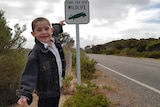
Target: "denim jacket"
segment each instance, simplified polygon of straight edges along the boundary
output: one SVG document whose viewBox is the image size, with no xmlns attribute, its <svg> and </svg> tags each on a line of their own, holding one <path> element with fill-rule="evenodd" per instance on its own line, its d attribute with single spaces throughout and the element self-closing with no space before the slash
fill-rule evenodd
<svg viewBox="0 0 160 107">
<path fill-rule="evenodd" d="M 32 92 L 35 91 L 37 95 L 41 98 L 45 98 L 54 97 L 60 96 L 59 75 L 58 72 L 58 68 L 54 54 L 49 50 L 44 48 L 44 45 L 36 39 L 35 38 L 35 43 L 36 43 L 34 47 L 31 51 L 28 56 L 28 60 L 27 62 L 24 70 L 21 77 L 20 87 L 17 92 L 17 94 L 20 98 L 20 96 L 24 96 L 28 98 L 27 103 L 30 104 L 31 104 L 32 100 Z M 55 43 L 60 55 L 62 63 L 62 77 L 66 76 L 65 75 L 65 62 L 63 50 L 60 43 Z"/>
</svg>

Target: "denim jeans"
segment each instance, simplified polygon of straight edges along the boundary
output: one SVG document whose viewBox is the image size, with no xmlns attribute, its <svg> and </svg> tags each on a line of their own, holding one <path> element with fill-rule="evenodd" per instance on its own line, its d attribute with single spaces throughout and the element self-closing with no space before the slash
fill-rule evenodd
<svg viewBox="0 0 160 107">
<path fill-rule="evenodd" d="M 60 97 L 54 97 L 50 98 L 39 98 L 38 103 L 38 107 L 58 107 L 59 103 L 59 101 Z"/>
</svg>

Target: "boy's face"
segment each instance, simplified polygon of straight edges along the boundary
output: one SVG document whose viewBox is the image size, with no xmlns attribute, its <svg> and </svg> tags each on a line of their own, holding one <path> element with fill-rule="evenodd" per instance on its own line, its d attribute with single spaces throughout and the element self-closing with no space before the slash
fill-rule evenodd
<svg viewBox="0 0 160 107">
<path fill-rule="evenodd" d="M 31 32 L 32 35 L 38 40 L 42 42 L 50 44 L 50 41 L 52 36 L 53 30 L 50 26 L 50 25 L 47 21 L 43 20 L 45 21 L 40 21 L 36 22 L 35 29 L 34 27 L 34 32 Z"/>
</svg>

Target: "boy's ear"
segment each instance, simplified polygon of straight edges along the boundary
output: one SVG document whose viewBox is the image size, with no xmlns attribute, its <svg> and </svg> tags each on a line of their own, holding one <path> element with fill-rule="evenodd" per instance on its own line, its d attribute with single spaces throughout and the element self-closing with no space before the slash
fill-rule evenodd
<svg viewBox="0 0 160 107">
<path fill-rule="evenodd" d="M 54 32 L 54 28 L 52 28 L 52 32 Z"/>
<path fill-rule="evenodd" d="M 31 32 L 32 36 L 35 37 L 34 32 Z"/>
</svg>

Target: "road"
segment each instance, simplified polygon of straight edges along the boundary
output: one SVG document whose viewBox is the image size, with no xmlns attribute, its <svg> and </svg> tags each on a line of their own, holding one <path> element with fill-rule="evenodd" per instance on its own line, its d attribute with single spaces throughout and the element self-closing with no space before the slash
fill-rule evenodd
<svg viewBox="0 0 160 107">
<path fill-rule="evenodd" d="M 145 94 L 148 100 L 154 99 L 155 101 L 153 102 L 158 104 L 158 107 L 160 107 L 160 67 L 160 60 L 153 59 L 147 58 L 136 58 L 120 56 L 105 55 L 93 54 L 87 54 L 89 57 L 97 61 L 98 63 L 99 68 L 100 68 L 109 75 L 113 76 L 119 80 L 117 81 L 120 81 L 127 84 L 129 86 L 136 92 L 138 92 L 143 95 Z"/>
</svg>

